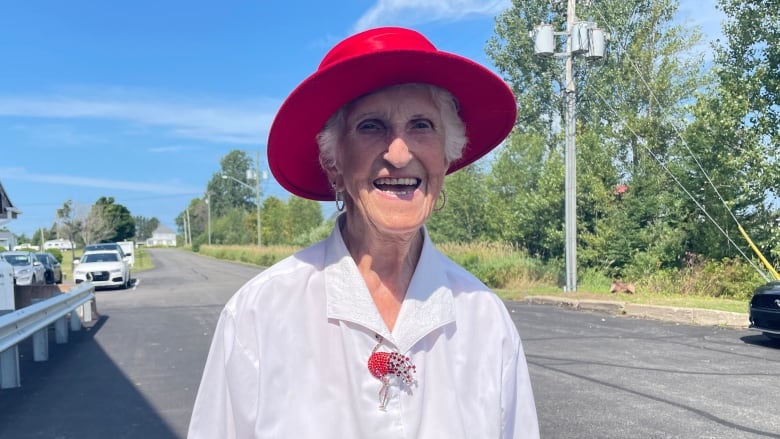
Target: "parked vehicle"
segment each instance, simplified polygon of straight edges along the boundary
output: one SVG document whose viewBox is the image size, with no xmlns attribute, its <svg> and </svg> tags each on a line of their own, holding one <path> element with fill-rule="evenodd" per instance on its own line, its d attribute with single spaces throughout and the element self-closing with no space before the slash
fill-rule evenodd
<svg viewBox="0 0 780 439">
<path fill-rule="evenodd" d="M 134 249 L 135 243 L 132 241 L 121 241 L 116 243 L 123 249 L 125 255 L 125 259 L 128 263 L 131 268 L 134 267 Z"/>
<path fill-rule="evenodd" d="M 101 243 L 89 244 L 84 247 L 83 253 L 96 250 L 115 250 L 119 252 L 123 260 L 130 266 L 132 266 L 131 259 L 125 251 L 123 246 L 119 243 L 111 242 L 109 243 Z"/>
<path fill-rule="evenodd" d="M 750 303 L 749 314 L 750 329 L 763 332 L 764 335 L 769 338 L 780 340 L 780 281 L 773 281 L 756 289 Z"/>
<path fill-rule="evenodd" d="M 34 253 L 27 251 L 7 251 L 0 253 L 0 257 L 13 266 L 14 270 L 14 280 L 16 285 L 28 285 L 43 284 L 45 281 L 45 267 L 35 258 Z"/>
<path fill-rule="evenodd" d="M 129 266 L 123 259 L 122 255 L 115 250 L 90 250 L 82 255 L 78 263 L 75 267 L 73 277 L 76 284 L 87 281 L 91 281 L 95 287 L 112 287 L 129 288 L 131 280 Z"/>
<path fill-rule="evenodd" d="M 35 256 L 45 269 L 45 284 L 61 284 L 63 280 L 62 268 L 60 262 L 51 253 L 45 252 L 35 253 Z"/>
</svg>

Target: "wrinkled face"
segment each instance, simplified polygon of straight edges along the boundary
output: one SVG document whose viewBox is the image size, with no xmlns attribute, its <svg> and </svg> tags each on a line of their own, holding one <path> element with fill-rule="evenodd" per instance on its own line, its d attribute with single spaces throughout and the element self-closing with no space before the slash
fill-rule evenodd
<svg viewBox="0 0 780 439">
<path fill-rule="evenodd" d="M 385 89 L 354 101 L 346 110 L 343 138 L 339 140 L 336 169 L 331 172 L 338 188 L 346 193 L 347 210 L 383 233 L 406 233 L 418 230 L 429 218 L 441 190 L 448 165 L 444 150 L 445 136 L 441 113 L 428 90 L 413 86 L 402 86 Z"/>
</svg>

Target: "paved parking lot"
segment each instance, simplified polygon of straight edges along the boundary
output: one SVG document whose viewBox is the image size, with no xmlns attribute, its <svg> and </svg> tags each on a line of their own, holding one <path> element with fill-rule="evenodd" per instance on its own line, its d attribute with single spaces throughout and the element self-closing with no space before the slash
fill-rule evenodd
<svg viewBox="0 0 780 439">
<path fill-rule="evenodd" d="M 780 346 L 751 331 L 721 326 L 698 326 L 627 317 L 557 306 L 511 302 L 507 305 L 523 338 L 531 371 L 543 438 L 780 438 L 780 420 L 777 416 L 777 383 L 780 379 Z M 21 346 L 22 388 L 0 391 L 0 438 L 185 438 L 191 409 L 215 323 L 223 304 L 238 287 L 258 271 L 255 267 L 218 261 L 175 250 L 153 250 L 155 269 L 138 275 L 134 289 L 97 291 L 100 319 L 82 332 L 72 334 L 68 345 L 51 344 L 49 362 L 32 363 L 29 345 Z"/>
</svg>

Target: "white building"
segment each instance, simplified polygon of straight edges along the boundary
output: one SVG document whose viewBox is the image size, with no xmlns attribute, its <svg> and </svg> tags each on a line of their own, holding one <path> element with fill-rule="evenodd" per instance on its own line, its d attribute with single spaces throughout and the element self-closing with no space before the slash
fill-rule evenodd
<svg viewBox="0 0 780 439">
<path fill-rule="evenodd" d="M 11 250 L 17 245 L 15 236 L 10 232 L 4 231 L 0 231 L 0 247 L 1 247 L 7 250 Z"/>
<path fill-rule="evenodd" d="M 152 234 L 152 237 L 146 240 L 146 246 L 176 246 L 176 236 L 175 232 L 163 224 L 159 224 Z"/>
<path fill-rule="evenodd" d="M 21 212 L 15 207 L 8 197 L 1 183 L 0 184 L 0 225 L 3 225 L 17 218 L 17 217 Z"/>
<path fill-rule="evenodd" d="M 17 217 L 21 212 L 15 207 L 8 197 L 1 183 L 0 184 L 0 226 L 4 225 L 17 218 Z M 14 248 L 17 244 L 15 237 L 11 232 L 3 231 L 5 232 L 0 232 L 0 247 L 10 250 Z"/>
<path fill-rule="evenodd" d="M 46 241 L 43 245 L 44 250 L 52 249 L 53 248 L 63 250 L 71 250 L 76 247 L 72 241 L 61 238 L 58 239 Z"/>
</svg>

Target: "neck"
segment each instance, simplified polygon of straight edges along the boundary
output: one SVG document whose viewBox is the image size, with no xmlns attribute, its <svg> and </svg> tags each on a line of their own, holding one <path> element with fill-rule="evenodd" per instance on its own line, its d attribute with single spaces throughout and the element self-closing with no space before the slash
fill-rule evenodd
<svg viewBox="0 0 780 439">
<path fill-rule="evenodd" d="M 350 222 L 348 218 L 343 218 L 340 225 L 343 239 L 348 250 L 364 280 L 381 316 L 389 330 L 393 329 L 397 316 L 419 259 L 423 243 L 423 231 L 419 229 L 411 233 L 387 236 L 369 227 L 361 227 L 357 221 Z"/>
</svg>

